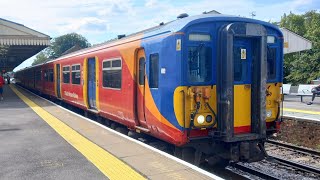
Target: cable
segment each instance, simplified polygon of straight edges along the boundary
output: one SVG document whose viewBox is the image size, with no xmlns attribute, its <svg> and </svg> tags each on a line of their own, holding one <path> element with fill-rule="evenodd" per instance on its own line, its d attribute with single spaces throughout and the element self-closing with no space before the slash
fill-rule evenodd
<svg viewBox="0 0 320 180">
<path fill-rule="evenodd" d="M 217 117 L 215 112 L 214 111 L 211 107 L 209 103 L 208 102 L 206 103 L 209 108 L 213 114 L 215 118 L 214 119 L 214 123 L 213 121 L 212 127 L 216 125 L 217 121 Z"/>
</svg>

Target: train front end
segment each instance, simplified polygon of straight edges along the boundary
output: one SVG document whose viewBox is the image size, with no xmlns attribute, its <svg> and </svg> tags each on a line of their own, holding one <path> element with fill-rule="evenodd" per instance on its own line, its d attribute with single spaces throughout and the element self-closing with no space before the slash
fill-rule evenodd
<svg viewBox="0 0 320 180">
<path fill-rule="evenodd" d="M 177 88 L 174 93 L 174 108 L 177 119 L 181 127 L 183 127 L 189 142 L 186 146 L 192 148 L 197 152 L 201 152 L 207 161 L 215 159 L 219 157 L 233 161 L 245 161 L 250 162 L 262 160 L 266 154 L 264 150 L 264 142 L 266 138 L 266 120 L 272 118 L 279 110 L 276 103 L 271 104 L 277 107 L 266 104 L 267 100 L 268 84 L 268 66 L 270 66 L 267 58 L 268 48 L 269 34 L 274 32 L 276 39 L 282 36 L 281 32 L 273 26 L 263 22 L 244 18 L 232 17 L 208 17 L 189 23 L 184 30 L 184 36 L 177 37 L 177 45 L 181 40 L 183 45 L 182 60 L 183 85 Z M 282 85 L 273 83 L 271 85 L 274 92 L 279 92 L 276 88 Z M 274 101 L 278 101 L 278 95 L 274 94 L 276 97 Z M 270 116 L 270 110 L 273 115 Z"/>
</svg>

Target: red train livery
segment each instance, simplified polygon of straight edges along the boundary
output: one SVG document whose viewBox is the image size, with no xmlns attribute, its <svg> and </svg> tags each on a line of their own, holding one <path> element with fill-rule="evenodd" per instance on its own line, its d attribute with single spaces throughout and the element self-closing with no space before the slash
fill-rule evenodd
<svg viewBox="0 0 320 180">
<path fill-rule="evenodd" d="M 255 161 L 263 159 L 265 155 L 263 148 L 267 130 L 266 120 L 271 128 L 279 118 L 280 97 L 279 90 L 282 83 L 282 58 L 283 38 L 280 30 L 271 24 L 256 20 L 238 17 L 220 15 L 205 14 L 191 17 L 181 17 L 175 21 L 142 31 L 129 36 L 75 52 L 45 63 L 27 68 L 16 72 L 17 83 L 38 92 L 50 96 L 123 125 L 131 130 L 145 133 L 174 145 L 177 152 L 181 149 L 185 152 L 194 152 L 193 158 L 198 162 L 216 156 L 235 161 Z"/>
</svg>

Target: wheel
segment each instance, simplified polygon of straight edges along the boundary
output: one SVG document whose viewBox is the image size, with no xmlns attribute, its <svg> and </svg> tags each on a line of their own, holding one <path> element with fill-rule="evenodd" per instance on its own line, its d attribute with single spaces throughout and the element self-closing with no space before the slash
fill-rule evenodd
<svg viewBox="0 0 320 180">
<path fill-rule="evenodd" d="M 115 129 L 116 131 L 126 135 L 128 134 L 128 129 L 123 127 L 116 127 Z"/>
<path fill-rule="evenodd" d="M 118 126 L 116 123 L 112 122 L 110 127 L 112 128 L 110 129 L 116 129 Z"/>
<path fill-rule="evenodd" d="M 174 156 L 178 158 L 182 159 L 182 148 L 178 147 L 175 147 L 174 152 Z"/>
</svg>

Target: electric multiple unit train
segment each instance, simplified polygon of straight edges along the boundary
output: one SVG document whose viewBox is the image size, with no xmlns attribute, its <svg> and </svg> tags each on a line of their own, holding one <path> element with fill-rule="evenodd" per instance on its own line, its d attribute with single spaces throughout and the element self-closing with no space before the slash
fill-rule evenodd
<svg viewBox="0 0 320 180">
<path fill-rule="evenodd" d="M 182 16 L 174 21 L 164 24 L 96 46 L 68 54 L 48 62 L 21 70 L 16 73 L 17 82 L 25 87 L 60 100 L 77 107 L 123 125 L 133 131 L 148 134 L 171 144 L 175 147 L 175 151 L 190 152 L 195 153 L 193 157 L 198 164 L 201 160 L 219 157 L 234 161 L 257 161 L 265 158 L 264 145 L 268 131 L 274 131 L 279 120 L 280 107 L 281 103 L 280 90 L 282 83 L 283 49 L 283 37 L 281 31 L 272 24 L 252 19 L 223 15 L 204 14 L 195 16 Z"/>
</svg>

